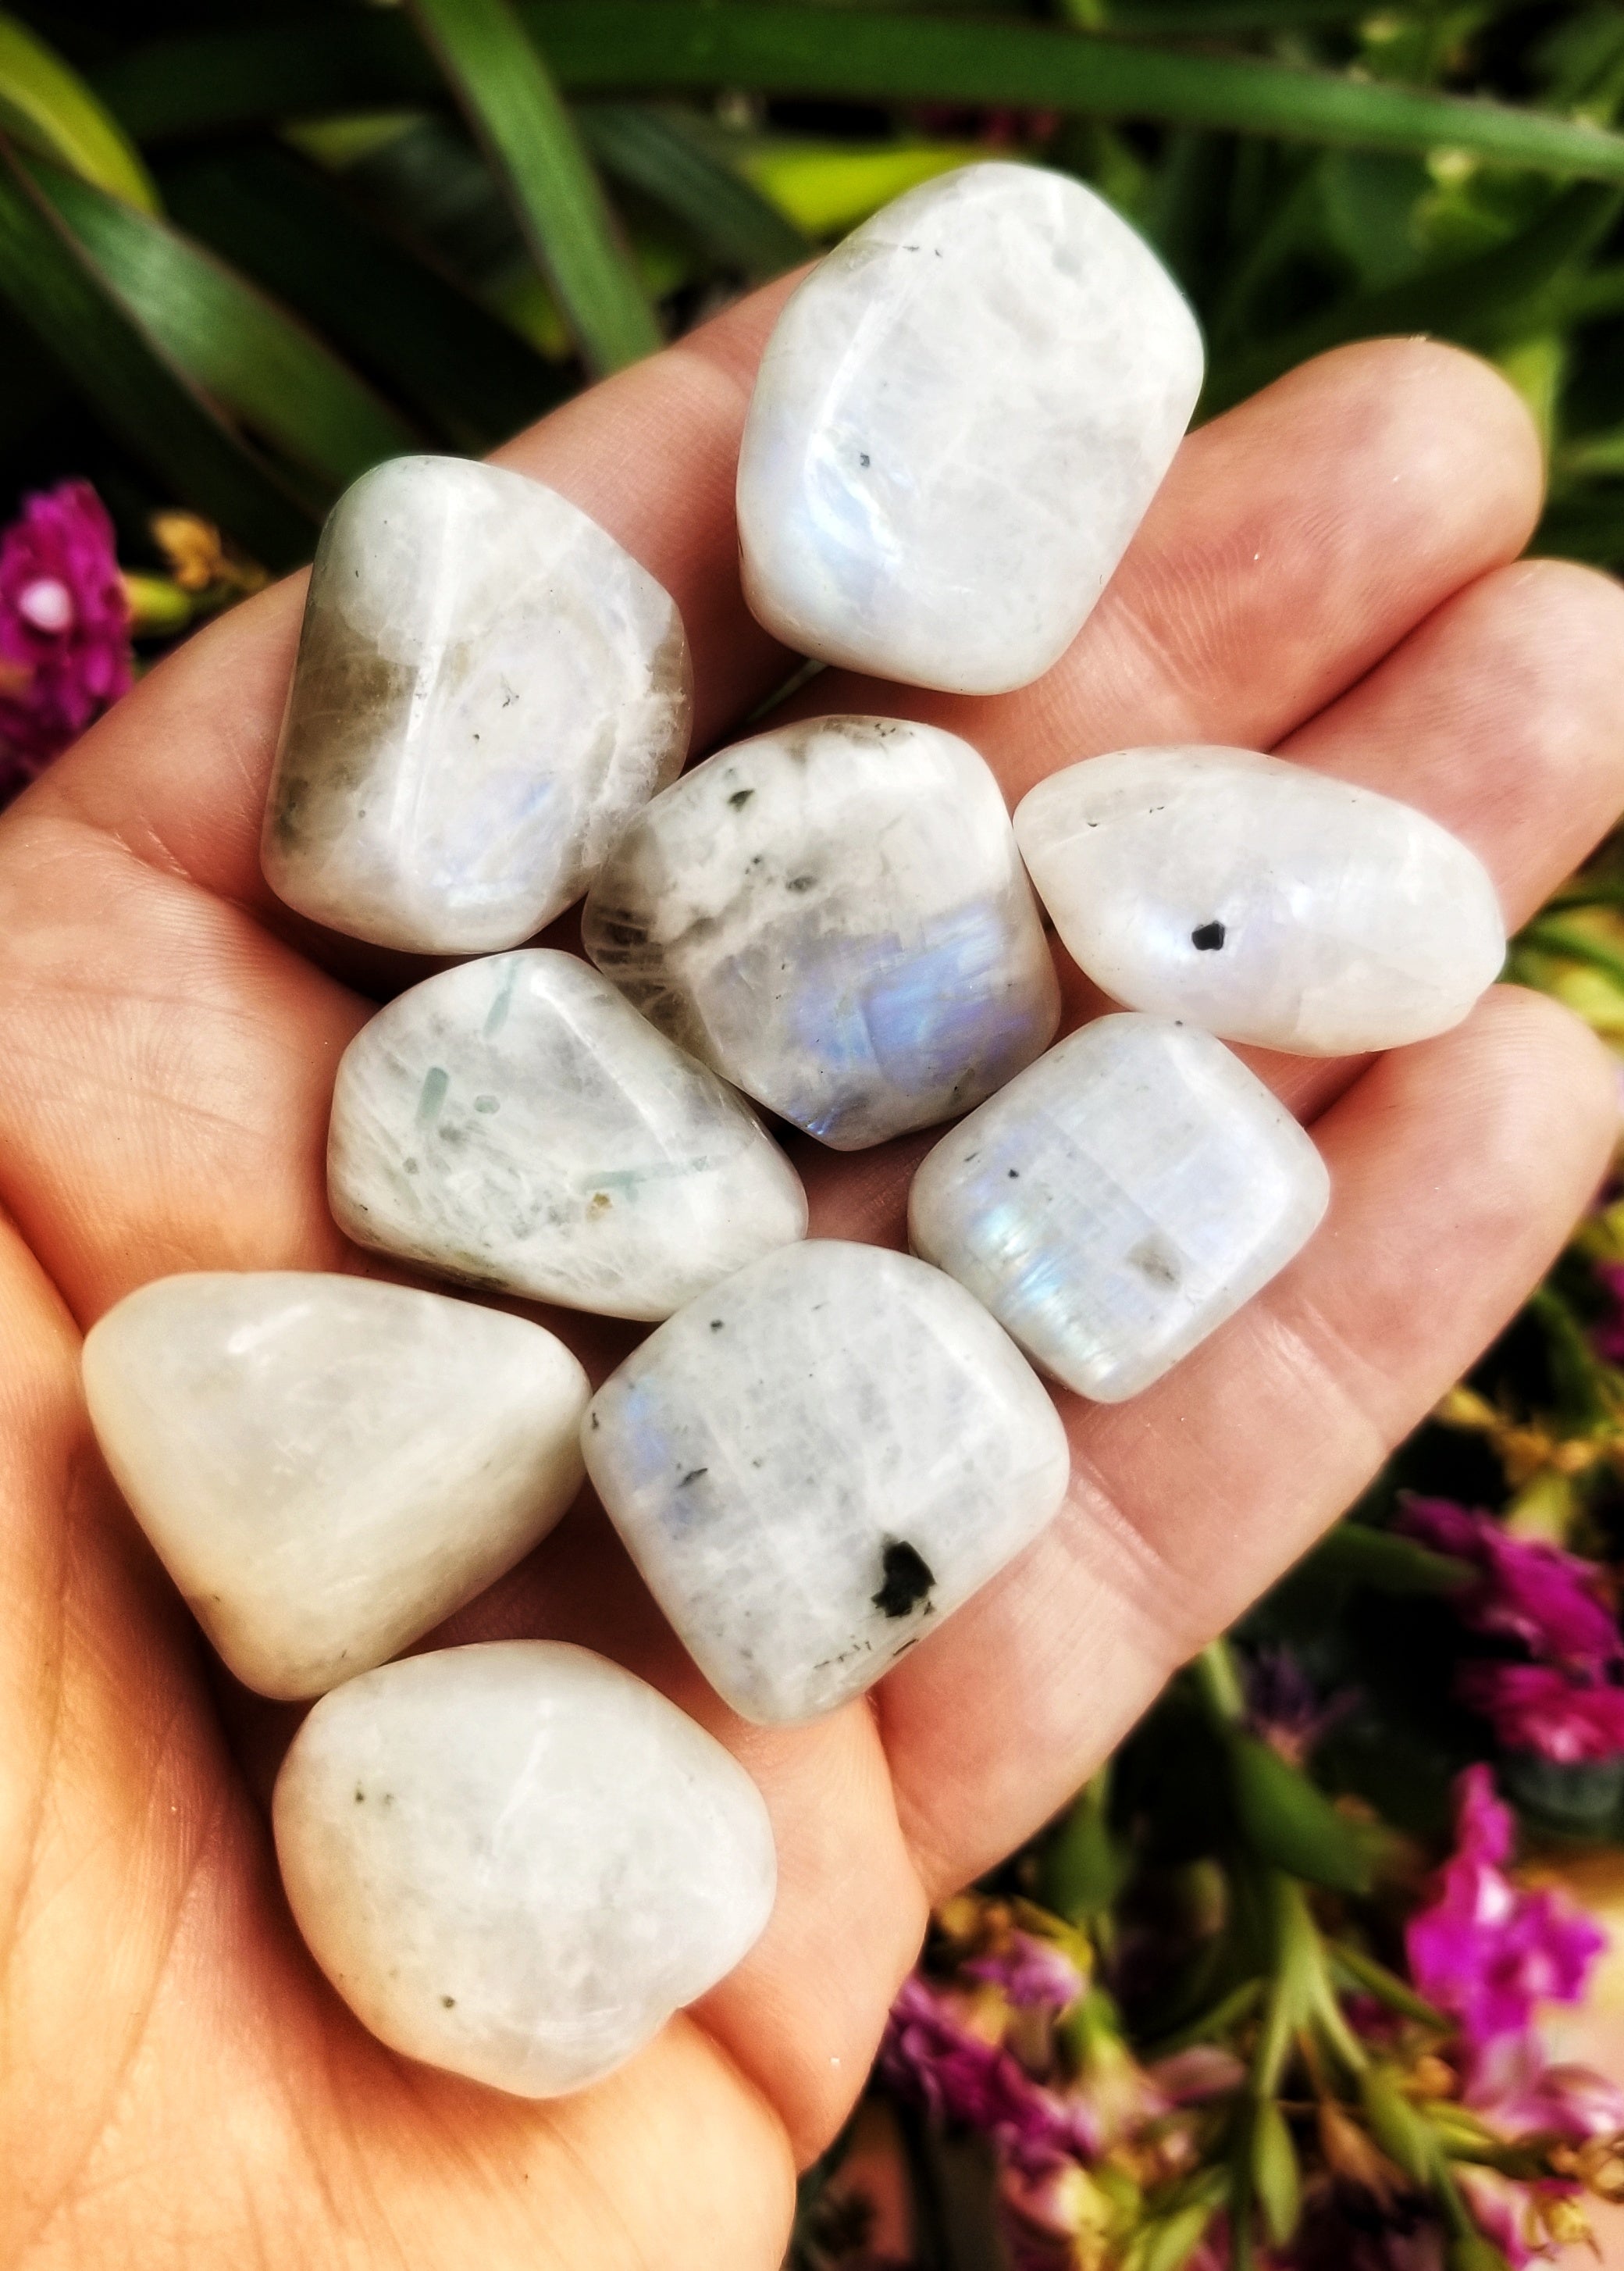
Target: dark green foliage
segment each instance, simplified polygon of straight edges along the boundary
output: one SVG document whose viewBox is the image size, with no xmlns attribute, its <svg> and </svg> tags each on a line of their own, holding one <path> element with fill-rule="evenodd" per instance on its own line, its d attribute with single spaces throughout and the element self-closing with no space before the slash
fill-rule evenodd
<svg viewBox="0 0 1624 2271">
<path fill-rule="evenodd" d="M 1613 6 L 1398 4 L 1376 12 L 1351 0 L 426 0 L 385 11 L 352 0 L 247 0 L 226 12 L 200 0 L 23 0 L 9 48 L 0 34 L 0 127 L 56 175 L 11 174 L 0 282 L 0 490 L 85 471 L 102 482 L 128 527 L 155 503 L 199 509 L 270 565 L 297 557 L 336 488 L 375 456 L 409 446 L 486 450 L 585 380 L 684 328 L 738 288 L 792 265 L 906 183 L 983 145 L 1072 170 L 1101 189 L 1161 247 L 1199 313 L 1211 348 L 1208 416 L 1323 348 L 1377 333 L 1430 331 L 1495 358 L 1526 397 L 1550 443 L 1554 495 L 1540 543 L 1610 564 L 1624 559 L 1624 138 L 1613 126 L 1624 86 L 1624 19 Z M 108 209 L 155 186 L 161 212 Z"/>
</svg>

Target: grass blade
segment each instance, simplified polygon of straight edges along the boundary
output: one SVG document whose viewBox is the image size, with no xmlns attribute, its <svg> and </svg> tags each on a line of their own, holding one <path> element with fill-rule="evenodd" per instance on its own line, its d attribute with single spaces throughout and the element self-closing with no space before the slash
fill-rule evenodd
<svg viewBox="0 0 1624 2271">
<path fill-rule="evenodd" d="M 765 93 L 893 101 L 940 101 L 1067 110 L 1096 116 L 1144 118 L 1367 148 L 1466 150 L 1487 160 L 1598 179 L 1624 180 L 1624 137 L 1528 109 L 1227 55 L 1177 51 L 1017 23 L 998 24 L 859 12 L 842 16 L 835 36 L 827 10 L 776 4 L 713 5 L 697 0 L 539 0 L 523 13 L 562 84 L 573 91 L 749 86 Z"/>
<path fill-rule="evenodd" d="M 1536 223 L 1505 244 L 1378 290 L 1353 294 L 1312 320 L 1213 366 L 1202 399 L 1204 415 L 1221 411 L 1314 354 L 1353 339 L 1426 331 L 1479 347 L 1497 346 L 1531 320 L 1562 271 L 1595 246 L 1610 229 L 1620 212 L 1620 194 L 1599 184 L 1581 182 L 1559 196 Z"/>
<path fill-rule="evenodd" d="M 410 0 L 412 13 L 509 194 L 515 214 L 590 369 L 600 375 L 635 361 L 661 345 L 660 329 L 572 121 L 545 65 L 508 0 Z"/>
<path fill-rule="evenodd" d="M 143 214 L 68 175 L 35 164 L 35 182 L 131 317 L 168 357 L 254 434 L 334 491 L 380 460 L 420 446 L 420 436 L 314 336 L 241 277 L 153 216 Z"/>
<path fill-rule="evenodd" d="M 164 170 L 163 189 L 175 220 L 302 313 L 457 450 L 480 454 L 552 406 L 564 391 L 560 374 L 459 287 L 365 215 L 348 195 L 286 150 L 267 143 L 200 153 Z"/>
<path fill-rule="evenodd" d="M 1024 108 L 1220 129 L 1346 146 L 1401 151 L 1459 150 L 1495 163 L 1598 180 L 1624 181 L 1624 137 L 1545 112 L 1236 56 L 1165 48 L 1128 40 L 1086 36 L 1020 21 L 992 23 L 851 9 L 833 24 L 828 8 L 753 0 L 718 7 L 703 0 L 530 0 L 522 16 L 564 90 L 586 96 L 751 87 L 767 94 Z M 139 139 L 375 103 L 419 100 L 434 88 L 434 74 L 405 22 L 381 12 L 308 26 L 154 41 L 98 77 L 101 94 Z"/>
<path fill-rule="evenodd" d="M 156 191 L 141 157 L 120 125 L 85 82 L 48 46 L 11 14 L 0 11 L 0 124 L 20 145 L 56 162 L 116 197 L 150 212 L 158 210 Z"/>
<path fill-rule="evenodd" d="M 9 145 L 0 139 L 0 294 L 62 367 L 72 386 L 92 402 L 105 423 L 177 498 L 213 518 L 258 560 L 278 570 L 308 557 L 315 540 L 315 523 L 117 302 Z"/>
<path fill-rule="evenodd" d="M 809 240 L 753 186 L 710 153 L 700 138 L 678 117 L 644 106 L 603 104 L 581 107 L 575 119 L 587 147 L 609 173 L 656 201 L 720 262 L 752 276 L 773 276 L 808 257 Z"/>
</svg>

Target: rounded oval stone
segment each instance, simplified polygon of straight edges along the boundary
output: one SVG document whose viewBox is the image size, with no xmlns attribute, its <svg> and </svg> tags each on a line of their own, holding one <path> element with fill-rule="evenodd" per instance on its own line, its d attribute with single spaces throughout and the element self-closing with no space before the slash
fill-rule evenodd
<svg viewBox="0 0 1624 2271">
<path fill-rule="evenodd" d="M 363 475 L 333 508 L 316 553 L 293 684 L 270 791 L 262 851 L 265 876 L 285 904 L 334 929 L 393 947 L 429 953 L 482 953 L 522 943 L 577 899 L 627 817 L 681 769 L 691 724 L 690 664 L 683 626 L 671 598 L 608 533 L 552 489 L 506 469 L 443 456 L 397 458 Z"/>
<path fill-rule="evenodd" d="M 124 1298 L 93 1328 L 84 1347 L 84 1376 L 91 1418 L 107 1463 L 148 1538 L 227 1666 L 252 1689 L 285 1700 L 312 1696 L 404 1648 L 513 1566 L 561 1517 L 581 1486 L 579 1428 L 589 1390 L 583 1368 L 555 1337 L 525 1320 L 431 1292 L 348 1276 L 274 1272 L 182 1274 L 157 1281 Z"/>
<path fill-rule="evenodd" d="M 574 956 L 540 948 L 464 964 L 425 980 L 387 1004 L 353 1039 L 339 1064 L 330 1134 L 328 1190 L 336 1220 L 357 1242 L 411 1259 L 449 1277 L 600 1314 L 647 1321 L 661 1319 L 715 1281 L 806 1232 L 806 1200 L 797 1175 L 742 1098 L 641 1017 L 606 979 Z"/>
<path fill-rule="evenodd" d="M 1064 945 L 1085 972 L 1124 1006 L 1190 1021 L 1227 1039 L 1309 1055 L 1365 1052 L 1420 1040 L 1457 1024 L 1499 972 L 1505 953 L 1504 921 L 1493 882 L 1476 854 L 1427 815 L 1399 801 L 1280 758 L 1229 748 L 1175 747 L 1126 749 L 1083 761 L 1041 782 L 1018 806 L 1014 826 L 1026 862 Z"/>
<path fill-rule="evenodd" d="M 1059 1508 L 1070 1477 L 1067 1438 L 1047 1392 L 998 1324 L 953 1280 L 904 1255 L 843 1241 L 812 1241 L 767 1257 L 693 1302 L 651 1335 L 598 1389 L 582 1433 L 589 1471 L 611 1518 L 679 1636 L 721 1696 L 745 1716 L 762 1723 L 807 1720 L 863 1692 L 1024 1547 Z"/>
<path fill-rule="evenodd" d="M 753 1783 L 722 1746 L 652 1688 L 619 1667 L 576 1647 L 533 1640 L 455 1648 L 412 1658 L 353 1679 L 315 1705 L 291 1746 L 275 1786 L 272 1824 L 285 1887 L 299 1929 L 333 1986 L 373 2034 L 401 2053 L 524 2097 L 574 2091 L 609 2074 L 739 1962 L 764 1929 L 773 1905 L 776 1868 L 768 1812 Z"/>
<path fill-rule="evenodd" d="M 1326 1212 L 1330 1180 L 1316 1145 L 1261 1081 L 1213 1036 L 1191 1026 L 1146 1015 L 1105 1016 L 1072 1034 L 937 1143 L 916 1171 L 909 1197 L 909 1232 L 915 1250 L 965 1285 L 1051 1376 L 1097 1402 L 1119 1402 L 1150 1386 L 1240 1308 L 1298 1253 Z"/>
<path fill-rule="evenodd" d="M 1100 596 L 1167 470 L 1200 392 L 1204 359 L 1194 317 L 1152 250 L 1106 203 L 1072 179 L 1029 167 L 992 161 L 951 173 L 909 190 L 864 223 L 821 262 L 787 303 L 768 343 L 745 422 L 738 476 L 738 511 L 745 598 L 760 622 L 797 652 L 894 680 L 976 695 L 1008 691 L 1041 675 L 1064 653 Z"/>
<path fill-rule="evenodd" d="M 1054 1035 L 1061 1007 L 1053 962 L 996 778 L 968 743 L 931 725 L 870 717 L 829 717 L 779 727 L 716 754 L 640 812 L 602 869 L 583 912 L 586 951 L 640 1010 L 679 1044 L 775 1112 L 838 1150 L 859 1148 L 956 1114 L 980 1100 L 1038 1054 Z"/>
</svg>

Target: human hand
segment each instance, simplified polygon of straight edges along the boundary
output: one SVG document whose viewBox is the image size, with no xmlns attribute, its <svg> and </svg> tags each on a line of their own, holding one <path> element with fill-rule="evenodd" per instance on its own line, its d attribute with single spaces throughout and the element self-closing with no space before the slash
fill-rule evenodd
<svg viewBox="0 0 1624 2271">
<path fill-rule="evenodd" d="M 340 1238 L 326 1210 L 322 1165 L 330 1083 L 341 1049 L 408 965 L 300 926 L 265 890 L 256 853 L 265 780 L 299 622 L 296 581 L 248 603 L 157 669 L 0 823 L 0 1496 L 6 1559 L 0 1658 L 0 2260 L 8 2266 L 414 2265 L 560 2271 L 774 2271 L 788 2225 L 793 2164 L 826 2141 L 861 2085 L 891 1994 L 916 1950 L 929 1902 L 1006 1852 L 1066 1798 L 1182 1662 L 1302 1551 L 1499 1327 L 1544 1267 L 1604 1167 L 1618 1121 L 1612 1067 L 1585 1031 L 1543 999 L 1500 988 L 1456 1031 L 1363 1067 L 1248 1054 L 1314 1128 L 1333 1174 L 1331 1215 L 1309 1248 L 1250 1307 L 1146 1395 L 1111 1408 L 1061 1397 L 1075 1452 L 1072 1495 L 1049 1531 L 866 1700 L 800 1730 L 746 1726 L 705 1690 L 590 1502 L 440 1637 L 567 1636 L 626 1661 L 722 1735 L 763 1787 L 780 1842 L 781 1897 L 768 1933 L 740 1969 L 608 2082 L 570 2100 L 522 2103 L 397 2059 L 365 2035 L 305 1956 L 280 1902 L 263 1800 L 294 1714 L 245 1697 L 213 1665 L 98 1463 L 77 1385 L 79 1333 L 136 1285 L 181 1269 L 376 1269 Z M 971 739 L 1016 797 L 1056 766 L 1117 745 L 1188 740 L 1269 747 L 1421 805 L 1482 854 L 1516 923 L 1578 861 L 1624 802 L 1624 595 L 1587 570 L 1514 562 L 1538 512 L 1539 449 L 1517 400 L 1485 366 L 1423 342 L 1385 342 L 1324 357 L 1190 439 L 1105 599 L 1062 665 L 1022 693 L 983 703 L 822 676 L 797 706 L 928 716 Z M 731 511 L 732 470 L 752 369 L 786 286 L 568 406 L 502 454 L 594 514 L 669 587 L 695 654 L 699 748 L 730 738 L 787 666 L 739 600 Z M 901 1244 L 906 1182 L 931 1134 L 850 1157 L 797 1147 L 818 1233 Z M 549 1314 L 598 1373 L 629 1344 L 621 1327 Z M 1093 1006 L 1072 972 L 1071 1020 Z"/>
</svg>

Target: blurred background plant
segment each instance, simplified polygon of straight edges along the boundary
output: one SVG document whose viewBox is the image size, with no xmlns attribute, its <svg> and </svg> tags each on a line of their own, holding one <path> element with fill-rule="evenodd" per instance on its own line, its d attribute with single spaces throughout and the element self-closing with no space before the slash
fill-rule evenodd
<svg viewBox="0 0 1624 2271">
<path fill-rule="evenodd" d="M 1070 170 L 1099 188 L 1153 241 L 1198 309 L 1211 347 L 1205 417 L 1322 348 L 1365 335 L 1424 330 L 1490 355 L 1531 406 L 1550 460 L 1550 501 L 1535 548 L 1624 565 L 1624 7 L 1534 0 L 41 0 L 0 14 L 0 801 L 39 771 L 171 642 L 308 554 L 325 507 L 367 465 L 414 447 L 474 452 L 819 249 L 912 182 L 989 152 Z M 1064 1816 L 986 1883 L 943 1908 L 853 2124 L 803 2187 L 796 2271 L 1494 2271 L 1575 2241 L 1592 2199 L 1624 2196 L 1624 2089 L 1563 2059 L 1552 2022 L 1623 1963 L 1624 1755 L 1624 1195 L 1606 1191 L 1525 1312 L 1342 1523 L 1233 1634 L 1186 1671 Z M 1612 845 L 1515 942 L 1509 975 L 1557 994 L 1624 1053 L 1624 845 Z"/>
</svg>

